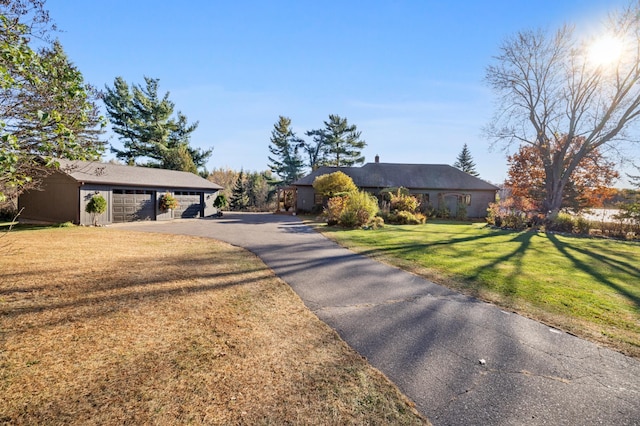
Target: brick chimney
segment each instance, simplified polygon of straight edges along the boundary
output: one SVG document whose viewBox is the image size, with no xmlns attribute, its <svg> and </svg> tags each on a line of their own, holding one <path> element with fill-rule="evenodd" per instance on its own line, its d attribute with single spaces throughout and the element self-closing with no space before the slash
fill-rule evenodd
<svg viewBox="0 0 640 426">
<path fill-rule="evenodd" d="M 379 163 L 380 158 L 379 155 L 376 155 L 375 158 L 375 163 Z"/>
</svg>

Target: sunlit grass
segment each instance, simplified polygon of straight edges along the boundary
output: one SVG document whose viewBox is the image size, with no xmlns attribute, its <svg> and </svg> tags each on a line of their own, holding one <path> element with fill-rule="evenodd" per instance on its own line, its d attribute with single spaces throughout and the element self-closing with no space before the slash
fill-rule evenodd
<svg viewBox="0 0 640 426">
<path fill-rule="evenodd" d="M 492 229 L 480 223 L 460 223 L 432 222 L 417 226 L 389 226 L 376 230 L 343 230 L 334 228 L 318 227 L 322 232 L 345 246 L 422 275 L 439 283 L 538 319 L 565 330 L 609 345 L 634 356 L 640 356 L 640 243 L 529 232 L 514 232 Z"/>
<path fill-rule="evenodd" d="M 0 247 L 0 424 L 217 424 L 221 425 L 288 424 L 428 424 L 394 385 L 372 367 L 304 306 L 295 293 L 255 256 L 242 249 L 208 239 L 182 236 L 127 232 L 103 228 L 51 228 L 9 232 Z"/>
</svg>

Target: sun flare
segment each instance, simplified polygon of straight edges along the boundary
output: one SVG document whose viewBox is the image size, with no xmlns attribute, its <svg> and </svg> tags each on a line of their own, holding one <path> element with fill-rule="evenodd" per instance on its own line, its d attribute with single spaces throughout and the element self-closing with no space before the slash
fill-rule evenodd
<svg viewBox="0 0 640 426">
<path fill-rule="evenodd" d="M 602 65 L 604 66 L 612 64 L 616 62 L 621 58 L 623 51 L 623 42 L 619 38 L 611 36 L 603 36 L 592 43 L 589 49 L 589 57 L 592 62 L 597 65 Z"/>
</svg>

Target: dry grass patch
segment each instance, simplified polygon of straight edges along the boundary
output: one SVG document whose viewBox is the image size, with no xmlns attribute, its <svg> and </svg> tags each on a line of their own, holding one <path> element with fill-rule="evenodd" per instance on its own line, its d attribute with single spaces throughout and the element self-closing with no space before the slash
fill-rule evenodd
<svg viewBox="0 0 640 426">
<path fill-rule="evenodd" d="M 224 243 L 190 237 L 136 233 L 107 229 L 70 228 L 11 232 L 8 237 L 10 250 L 0 257 L 0 423 L 35 424 L 424 424 L 410 402 L 385 378 L 345 344 L 337 334 L 308 311 L 299 298 L 254 255 Z"/>
</svg>

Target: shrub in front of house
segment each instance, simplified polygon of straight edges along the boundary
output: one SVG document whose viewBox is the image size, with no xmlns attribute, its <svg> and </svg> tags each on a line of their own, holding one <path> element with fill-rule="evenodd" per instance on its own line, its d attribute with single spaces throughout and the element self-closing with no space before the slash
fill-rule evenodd
<svg viewBox="0 0 640 426">
<path fill-rule="evenodd" d="M 228 202 L 226 196 L 221 193 L 216 196 L 212 206 L 220 210 L 221 209 L 225 208 L 228 206 Z"/>
<path fill-rule="evenodd" d="M 459 220 L 466 220 L 468 216 L 467 209 L 467 204 L 465 203 L 458 203 L 456 215 L 456 219 Z"/>
<path fill-rule="evenodd" d="M 338 224 L 345 208 L 346 196 L 336 196 L 331 198 L 327 201 L 327 205 L 324 211 L 328 226 L 334 226 Z"/>
<path fill-rule="evenodd" d="M 406 194 L 401 194 L 398 190 L 398 194 L 390 194 L 390 211 L 404 211 L 412 213 L 416 212 L 419 206 L 419 201 L 413 196 Z"/>
<path fill-rule="evenodd" d="M 95 194 L 87 204 L 85 208 L 86 212 L 91 214 L 92 216 L 94 226 L 97 226 L 98 222 L 98 216 L 102 214 L 106 211 L 107 207 L 107 201 L 103 196 L 99 194 Z"/>
<path fill-rule="evenodd" d="M 384 201 L 390 202 L 391 200 L 391 196 L 394 195 L 409 195 L 409 191 L 407 188 L 403 187 L 389 187 L 381 190 L 380 189 L 379 195 L 382 199 Z"/>
<path fill-rule="evenodd" d="M 413 213 L 406 211 L 396 211 L 398 212 L 393 212 L 383 215 L 385 222 L 394 224 L 405 225 L 415 225 L 422 224 L 426 223 L 426 216 L 421 213 Z"/>
<path fill-rule="evenodd" d="M 358 191 L 330 198 L 325 209 L 325 215 L 327 220 L 327 224 L 331 226 L 337 225 L 349 228 L 368 226 L 373 226 L 372 221 L 375 221 L 375 226 L 380 227 L 380 221 L 374 219 L 379 210 L 377 200 L 374 196 L 364 191 Z"/>
<path fill-rule="evenodd" d="M 349 194 L 346 198 L 344 209 L 339 222 L 342 226 L 349 227 L 358 227 L 365 226 L 375 217 L 379 210 L 377 199 L 372 195 L 364 191 L 357 191 Z"/>
<path fill-rule="evenodd" d="M 408 224 L 414 225 L 426 223 L 426 216 L 422 213 L 418 211 L 420 203 L 416 197 L 403 190 L 403 188 L 399 188 L 394 192 L 390 192 L 384 195 L 389 199 L 388 203 L 385 202 L 385 208 L 381 214 L 381 215 L 386 223 L 397 224 L 403 225 Z"/>
<path fill-rule="evenodd" d="M 316 177 L 313 183 L 313 187 L 316 193 L 320 194 L 326 197 L 332 197 L 359 191 L 351 177 L 340 171 L 332 173 L 323 175 Z"/>
<path fill-rule="evenodd" d="M 378 216 L 373 217 L 365 227 L 371 229 L 376 229 L 384 227 L 385 223 L 383 218 L 382 217 L 377 215 Z"/>
</svg>

